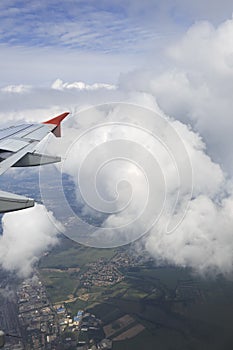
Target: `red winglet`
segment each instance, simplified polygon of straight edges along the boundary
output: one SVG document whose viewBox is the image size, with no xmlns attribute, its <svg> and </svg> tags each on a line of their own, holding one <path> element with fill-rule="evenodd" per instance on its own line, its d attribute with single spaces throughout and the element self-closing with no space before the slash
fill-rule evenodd
<svg viewBox="0 0 233 350">
<path fill-rule="evenodd" d="M 66 112 L 56 117 L 45 122 L 42 123 L 44 124 L 54 124 L 58 126 L 64 118 L 68 115 L 69 115 L 69 112 Z"/>
<path fill-rule="evenodd" d="M 66 112 L 56 117 L 45 122 L 42 123 L 45 124 L 54 124 L 55 126 L 55 127 L 52 131 L 56 137 L 60 137 L 61 135 L 60 127 L 60 123 L 61 123 L 63 119 L 65 119 L 68 114 L 69 116 L 69 112 Z"/>
</svg>

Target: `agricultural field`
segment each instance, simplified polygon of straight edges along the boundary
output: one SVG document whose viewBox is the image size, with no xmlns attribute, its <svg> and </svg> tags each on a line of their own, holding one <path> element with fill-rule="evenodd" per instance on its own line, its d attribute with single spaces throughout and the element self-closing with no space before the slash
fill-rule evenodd
<svg viewBox="0 0 233 350">
<path fill-rule="evenodd" d="M 88 264 L 96 262 L 100 258 L 106 259 L 105 265 L 108 265 L 117 253 L 117 250 L 93 249 L 80 246 L 68 240 L 64 240 L 63 244 L 59 246 L 41 260 L 39 270 L 52 302 L 55 303 L 63 301 L 70 312 L 73 316 L 79 309 L 88 310 L 102 320 L 104 328 L 109 331 L 109 336 L 113 341 L 113 350 L 140 350 L 146 347 L 147 350 L 159 349 L 163 343 L 163 350 L 171 349 L 178 350 L 182 349 L 189 350 L 203 349 L 208 350 L 232 350 L 233 339 L 232 334 L 233 315 L 231 311 L 233 307 L 233 283 L 221 277 L 215 279 L 198 277 L 187 269 L 177 268 L 170 266 L 154 266 L 150 263 L 145 263 L 136 268 L 120 269 L 124 279 L 117 283 L 106 286 L 100 286 L 94 285 L 86 287 L 80 285 L 80 275 L 90 268 Z M 121 320 L 127 316 L 132 322 L 128 324 L 122 325 Z"/>
<path fill-rule="evenodd" d="M 64 237 L 61 241 L 59 246 L 55 247 L 52 251 L 41 259 L 39 266 L 40 269 L 47 268 L 54 268 L 63 269 L 67 268 L 76 267 L 84 268 L 89 263 L 93 262 L 102 257 L 109 259 L 115 254 L 115 249 L 97 249 L 93 248 L 85 247 L 74 242 Z"/>
</svg>

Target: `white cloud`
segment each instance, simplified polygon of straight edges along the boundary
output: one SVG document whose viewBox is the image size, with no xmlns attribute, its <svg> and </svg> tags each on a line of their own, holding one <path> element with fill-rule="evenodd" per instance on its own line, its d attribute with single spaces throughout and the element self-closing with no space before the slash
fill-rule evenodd
<svg viewBox="0 0 233 350">
<path fill-rule="evenodd" d="M 23 211 L 5 214 L 2 219 L 3 229 L 3 233 L 0 239 L 0 261 L 1 267 L 8 271 L 13 271 L 22 277 L 27 277 L 33 270 L 34 265 L 47 250 L 59 242 L 58 241 L 57 233 L 62 229 L 61 225 L 56 221 L 51 213 L 46 210 L 43 205 L 37 205 L 33 208 L 27 209 Z"/>
<path fill-rule="evenodd" d="M 166 235 L 166 225 L 161 228 L 166 216 L 162 218 L 152 231 L 148 239 L 147 247 L 151 254 L 177 264 L 190 266 L 203 272 L 209 269 L 221 271 L 225 273 L 230 271 L 232 260 L 229 247 L 230 229 L 223 235 L 218 237 L 217 232 L 233 225 L 231 214 L 225 209 L 231 205 L 231 194 L 227 194 L 229 190 L 229 184 L 220 166 L 212 161 L 206 152 L 206 147 L 202 138 L 183 123 L 170 119 L 170 123 L 181 137 L 189 154 L 193 170 L 193 199 L 186 217 L 176 232 L 170 235 Z M 63 138 L 55 140 L 55 148 L 53 152 L 63 155 L 72 142 L 87 129 L 105 122 L 113 122 L 118 115 L 120 123 L 135 123 L 137 114 L 129 112 L 127 105 L 121 104 L 122 108 L 121 113 L 117 114 L 118 106 L 113 104 L 112 109 L 96 107 L 82 112 L 82 108 L 90 104 L 90 92 L 92 100 L 106 102 L 111 95 L 113 99 L 128 102 L 134 105 L 144 106 L 150 110 L 163 114 L 156 103 L 155 94 L 137 91 L 137 85 L 127 91 L 122 89 L 110 90 L 101 88 L 87 92 L 75 88 L 70 89 L 65 87 L 71 84 L 62 82 L 63 90 L 35 88 L 20 94 L 20 100 L 23 105 L 19 111 L 13 113 L 15 97 L 10 94 L 6 110 L 2 116 L 39 121 L 42 115 L 52 116 L 52 112 L 64 112 L 66 104 L 70 106 L 71 110 L 80 109 L 79 113 L 75 113 L 63 126 Z M 141 211 L 147 191 L 147 185 L 144 177 L 132 163 L 117 163 L 103 169 L 98 179 L 98 189 L 103 197 L 111 200 L 116 197 L 115 186 L 119 180 L 126 179 L 134 192 L 133 203 L 125 210 L 109 215 L 104 220 L 102 225 L 106 228 L 111 228 L 107 239 L 113 245 L 116 231 L 120 240 L 124 236 L 132 241 L 141 231 L 144 227 L 144 220 L 149 222 L 149 218 L 154 212 L 157 197 L 152 198 L 151 207 L 152 211 L 135 225 L 127 226 Z M 91 149 L 95 149 L 104 142 L 106 145 L 104 153 L 96 154 L 95 159 L 97 167 L 103 156 L 111 156 L 111 147 L 108 147 L 108 142 L 118 138 L 144 145 L 146 152 L 150 151 L 155 154 L 165 174 L 168 192 L 168 198 L 167 209 L 169 213 L 174 204 L 174 195 L 177 191 L 178 186 L 176 170 L 167 157 L 161 145 L 154 144 L 154 140 L 140 132 L 134 130 L 129 132 L 124 126 L 113 127 L 99 132 L 97 127 L 95 132 L 91 135 L 87 134 L 82 143 L 78 144 L 78 149 L 74 147 L 62 169 L 73 177 L 77 184 L 77 171 Z M 98 208 L 98 203 L 93 196 L 91 184 L 94 171 L 94 162 L 90 166 L 84 167 L 83 178 L 88 180 L 86 190 L 93 204 Z M 29 253 L 25 257 L 24 264 L 26 271 L 31 271 L 31 267 L 34 261 L 33 255 L 39 256 L 44 249 L 35 242 L 35 247 L 28 249 Z M 119 200 L 113 203 L 113 209 L 117 211 L 126 203 L 130 195 L 130 187 L 118 187 Z M 18 262 L 14 257 L 13 247 L 8 259 L 4 259 L 4 268 L 15 269 Z M 77 188 L 77 197 L 82 205 L 83 214 L 102 217 L 81 202 L 80 193 Z M 44 104 L 45 108 L 40 110 L 35 108 L 37 101 L 38 92 L 40 97 L 39 105 Z M 228 254 L 220 260 L 224 248 L 224 244 L 228 244 Z M 143 157 L 145 169 L 150 166 L 150 158 Z M 25 223 L 26 212 L 8 214 L 14 216 L 21 215 Z M 205 241 L 211 250 L 213 243 L 215 251 L 212 255 L 204 245 Z M 146 123 L 146 114 L 143 109 L 142 125 L 149 127 Z M 214 239 L 210 232 L 213 221 L 215 222 Z M 131 149 L 128 144 L 126 149 L 123 144 L 122 154 L 126 156 L 126 151 Z M 169 244 L 177 248 L 175 253 L 168 249 Z M 203 247 L 200 251 L 195 241 L 202 242 Z M 155 175 L 152 185 L 158 181 Z M 158 193 L 164 191 L 157 186 Z M 158 133 L 162 131 L 157 123 Z M 203 258 L 207 251 L 208 259 Z M 202 263 L 197 266 L 198 258 Z M 44 221 L 40 212 L 40 221 Z M 41 229 L 38 225 L 38 234 L 37 238 Z M 140 160 L 139 152 L 136 157 Z M 182 207 L 178 215 L 182 214 Z M 188 249 L 185 245 L 193 247 Z M 5 243 L 6 238 L 0 243 Z M 151 170 L 152 176 L 155 170 Z M 25 272 L 20 270 L 21 275 Z"/>
<path fill-rule="evenodd" d="M 231 150 L 233 146 L 232 139 L 232 118 L 233 102 L 232 98 L 233 84 L 233 53 L 232 49 L 233 27 L 233 19 L 229 19 L 215 27 L 208 22 L 199 22 L 192 26 L 183 37 L 167 49 L 167 68 L 158 73 L 151 70 L 146 72 L 142 71 L 134 72 L 126 76 L 122 75 L 120 83 L 121 87 L 131 90 L 141 91 L 145 91 L 155 96 L 160 107 L 169 115 L 185 123 L 190 123 L 195 131 L 199 132 L 203 138 L 207 146 L 208 152 L 214 160 L 221 164 L 231 175 L 233 172 L 233 160 Z"/>
<path fill-rule="evenodd" d="M 0 67 L 1 75 L 1 84 L 49 84 L 58 77 L 62 78 L 64 81 L 81 80 L 91 83 L 98 81 L 115 82 L 119 73 L 126 72 L 151 61 L 153 65 L 164 66 L 163 50 L 166 45 L 174 41 L 193 23 L 199 19 L 210 20 L 215 24 L 230 16 L 232 12 L 231 0 L 223 0 L 220 7 L 218 1 L 201 1 L 189 2 L 182 0 L 170 1 L 148 0 L 142 3 L 138 0 L 130 1 L 107 1 L 103 0 L 97 3 L 78 1 L 52 1 L 48 2 L 43 0 L 39 3 L 35 1 L 25 1 L 19 5 L 18 0 L 0 4 L 1 63 Z"/>
<path fill-rule="evenodd" d="M 146 247 L 153 256 L 166 262 L 186 267 L 191 267 L 196 271 L 204 275 L 208 273 L 217 273 L 221 272 L 226 275 L 231 275 L 233 268 L 233 243 L 232 236 L 233 214 L 233 200 L 232 196 L 224 199 L 219 205 L 206 196 L 200 195 L 190 203 L 189 209 L 183 221 L 176 231 L 169 235 L 167 235 L 158 227 L 152 230 L 146 242 Z"/>
<path fill-rule="evenodd" d="M 68 83 L 69 82 L 64 82 L 60 79 L 56 79 L 52 85 L 52 89 L 61 91 L 67 89 L 88 90 L 97 90 L 101 89 L 114 90 L 116 89 L 116 86 L 114 85 L 103 83 L 95 83 L 90 85 L 80 81 L 76 82 Z"/>
<path fill-rule="evenodd" d="M 24 93 L 30 90 L 31 87 L 30 86 L 19 84 L 21 85 L 10 85 L 6 86 L 1 89 L 2 92 L 11 93 Z"/>
<path fill-rule="evenodd" d="M 83 214 L 99 218 L 101 210 L 112 211 L 102 223 L 102 227 L 109 229 L 104 235 L 99 230 L 95 234 L 93 244 L 117 245 L 125 236 L 127 240 L 133 240 L 140 235 L 148 224 L 152 222 L 158 213 L 158 207 L 164 191 L 163 183 L 159 179 L 159 171 L 162 170 L 166 185 L 166 214 L 159 222 L 159 228 L 164 224 L 161 236 L 166 234 L 168 220 L 175 201 L 174 194 L 176 194 L 179 187 L 179 177 L 177 177 L 177 170 L 161 144 L 157 142 L 144 130 L 151 125 L 147 123 L 149 109 L 141 111 L 139 106 L 132 110 L 127 104 L 113 105 L 103 107 L 94 107 L 73 116 L 70 120 L 69 128 L 64 130 L 64 138 L 56 142 L 56 148 L 66 160 L 63 165 L 63 171 L 71 175 L 76 183 L 77 197 L 82 207 Z M 180 136 L 190 157 L 193 173 L 193 202 L 198 201 L 203 197 L 207 198 L 213 207 L 221 206 L 222 197 L 229 199 L 228 192 L 228 181 L 220 166 L 212 161 L 206 153 L 205 145 L 201 137 L 184 124 L 174 120 L 169 120 L 170 125 Z M 157 112 L 160 110 L 149 94 L 129 92 L 128 100 L 135 105 L 144 105 Z M 154 135 L 158 132 L 164 142 L 172 149 L 172 145 L 169 141 L 164 128 L 159 120 L 154 120 L 155 129 L 149 129 Z M 143 212 L 148 193 L 149 184 L 150 207 L 147 211 Z M 205 233 L 211 225 L 211 217 L 206 217 L 206 226 L 201 227 Z M 101 202 L 95 191 L 95 180 L 97 186 L 98 194 L 106 200 L 113 203 Z M 124 123 L 145 126 L 142 130 L 124 125 Z M 111 145 L 111 141 L 120 140 L 117 150 Z M 113 123 L 117 120 L 120 125 L 100 126 L 104 123 Z M 158 170 L 150 155 L 154 155 L 159 165 Z M 88 236 L 88 228 L 82 228 L 80 233 L 85 232 L 85 240 Z M 138 163 L 146 173 L 146 179 L 138 166 L 133 163 Z M 178 210 L 177 216 L 182 216 L 183 210 L 182 205 Z M 125 209 L 121 210 L 130 198 L 130 203 Z M 116 156 L 116 151 L 118 157 L 122 156 L 126 160 L 119 160 Z M 183 159 L 176 159 L 177 164 L 182 163 Z M 134 219 L 143 213 L 142 218 L 138 220 Z M 81 172 L 81 182 L 78 182 L 78 176 Z M 89 207 L 98 209 L 98 214 Z M 119 181 L 126 180 L 128 185 Z M 86 159 L 92 155 L 90 159 L 85 163 Z M 219 214 L 224 216 L 224 210 Z M 79 241 L 79 231 L 76 236 Z M 166 258 L 166 251 L 164 251 L 164 258 Z M 193 259 L 193 268 L 196 263 Z M 82 196 L 86 197 L 84 203 Z M 202 216 L 201 207 L 199 214 Z M 152 235 L 157 231 L 152 230 Z M 74 141 L 73 147 L 69 148 Z"/>
<path fill-rule="evenodd" d="M 136 71 L 121 76 L 119 86 L 115 90 L 96 85 L 92 82 L 80 84 L 80 80 L 87 81 L 72 72 L 72 65 L 67 67 L 69 78 L 60 77 L 51 88 L 34 88 L 20 94 L 10 94 L 0 91 L 1 109 L 0 118 L 35 120 L 39 121 L 47 115 L 68 110 L 73 111 L 73 119 L 68 120 L 64 132 L 65 139 L 56 140 L 56 151 L 61 153 L 67 149 L 69 143 L 86 129 L 107 121 L 112 122 L 116 116 L 117 108 L 106 109 L 95 108 L 82 114 L 81 110 L 89 106 L 106 102 L 128 102 L 157 111 L 161 108 L 169 117 L 170 124 L 181 136 L 191 160 L 193 171 L 193 196 L 186 216 L 176 231 L 168 235 L 164 229 L 167 217 L 163 216 L 147 237 L 146 246 L 152 255 L 178 265 L 189 266 L 203 273 L 209 270 L 226 273 L 231 273 L 233 260 L 231 231 L 233 226 L 232 209 L 233 142 L 232 137 L 233 124 L 232 119 L 233 102 L 232 98 L 233 84 L 232 43 L 233 33 L 233 20 L 229 19 L 216 27 L 206 21 L 193 25 L 181 39 L 166 50 L 166 66 L 160 67 L 160 71 L 151 69 Z M 127 128 L 120 126 L 94 132 L 81 143 L 77 149 L 73 149 L 65 165 L 65 170 L 75 178 L 78 169 L 89 150 L 96 148 L 103 143 L 119 138 L 133 141 L 158 154 L 161 166 L 166 170 L 166 177 L 169 191 L 167 209 L 171 209 L 174 199 L 174 194 L 179 186 L 174 167 L 164 156 L 161 145 L 155 147 L 150 138 L 135 131 L 128 133 Z M 102 169 L 98 182 L 100 193 L 108 199 L 114 199 L 116 194 L 116 184 L 123 174 L 129 181 L 135 191 L 135 202 L 124 211 L 109 215 L 102 225 L 106 227 L 118 228 L 117 234 L 128 234 L 133 236 L 140 231 L 143 223 L 137 221 L 137 225 L 131 227 L 131 231 L 118 227 L 133 219 L 139 213 L 146 191 L 146 184 L 143 177 L 133 165 L 122 162 L 111 167 Z M 90 191 L 93 178 L 93 167 L 106 156 L 111 155 L 111 148 L 107 148 L 95 158 L 96 163 L 89 164 L 84 170 L 84 178 L 88 179 L 85 190 L 96 205 L 94 194 Z M 120 197 L 114 208 L 118 210 L 130 194 L 130 189 L 123 184 L 118 189 Z M 131 122 L 135 120 L 136 115 L 128 113 L 127 108 L 122 110 L 120 122 Z M 113 64 L 116 68 L 115 72 L 121 70 L 113 59 L 106 72 L 98 81 L 110 81 L 105 79 Z M 83 212 L 95 216 L 88 206 L 83 206 Z M 143 157 L 145 167 L 150 167 L 150 158 Z M 47 69 L 53 65 L 51 55 Z M 130 146 L 119 150 L 128 152 Z M 178 208 L 175 215 L 179 215 L 182 209 Z M 155 175 L 152 184 L 156 183 L 157 179 Z M 74 57 L 69 63 L 75 63 Z M 158 132 L 161 125 L 157 123 Z M 155 195 L 152 207 L 156 202 Z M 78 199 L 81 194 L 77 191 Z M 166 132 L 164 136 L 167 143 Z M 114 236 L 108 236 L 114 240 Z"/>
</svg>

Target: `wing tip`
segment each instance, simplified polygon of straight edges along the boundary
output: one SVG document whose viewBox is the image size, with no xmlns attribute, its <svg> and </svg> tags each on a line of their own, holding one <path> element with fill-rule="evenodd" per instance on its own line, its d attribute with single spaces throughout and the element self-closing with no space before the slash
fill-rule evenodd
<svg viewBox="0 0 233 350">
<path fill-rule="evenodd" d="M 65 112 L 47 121 L 43 122 L 43 124 L 55 124 L 53 125 L 59 126 L 63 119 L 64 119 L 71 113 L 69 112 Z"/>
<path fill-rule="evenodd" d="M 43 124 L 47 124 L 54 125 L 54 128 L 52 128 L 52 132 L 56 137 L 60 137 L 61 135 L 61 130 L 60 125 L 63 120 L 71 113 L 69 112 L 65 112 L 60 115 L 53 118 L 47 121 L 43 122 Z"/>
</svg>

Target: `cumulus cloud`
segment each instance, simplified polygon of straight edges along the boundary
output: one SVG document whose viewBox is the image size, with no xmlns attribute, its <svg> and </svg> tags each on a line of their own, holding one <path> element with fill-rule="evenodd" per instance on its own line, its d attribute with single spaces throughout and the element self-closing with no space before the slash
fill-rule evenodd
<svg viewBox="0 0 233 350">
<path fill-rule="evenodd" d="M 16 212 L 5 214 L 2 219 L 3 233 L 0 237 L 0 261 L 1 267 L 8 271 L 14 271 L 21 277 L 27 277 L 33 270 L 33 268 L 43 254 L 50 248 L 58 243 L 58 237 L 57 237 L 59 230 L 62 230 L 61 224 L 57 222 L 51 213 L 46 210 L 44 206 L 40 205 L 36 205 L 34 208 L 30 208 L 23 211 Z"/>
<path fill-rule="evenodd" d="M 0 114 L 0 118 L 21 119 L 39 121 L 43 115 L 51 115 L 68 109 L 74 114 L 64 125 L 64 137 L 60 140 L 56 140 L 54 150 L 66 158 L 62 170 L 72 177 L 76 186 L 76 196 L 81 208 L 81 214 L 100 220 L 103 229 L 111 229 L 105 239 L 114 241 L 114 229 L 120 237 L 125 235 L 131 238 L 139 234 L 144 224 L 156 210 L 157 200 L 163 196 L 163 182 L 158 181 L 159 168 L 163 170 L 167 193 L 165 210 L 167 210 L 145 238 L 145 245 L 152 256 L 174 264 L 191 267 L 201 273 L 208 271 L 231 273 L 233 260 L 231 230 L 233 226 L 232 208 L 233 204 L 232 178 L 233 172 L 232 145 L 232 109 L 233 72 L 232 55 L 233 20 L 230 19 L 215 27 L 209 22 L 199 22 L 192 26 L 183 37 L 165 51 L 166 67 L 158 72 L 150 68 L 121 75 L 117 88 L 109 88 L 100 84 L 87 84 L 73 81 L 56 80 L 50 88 L 32 88 L 19 94 L 17 90 L 8 88 L 0 93 L 3 110 Z M 136 123 L 137 113 L 130 113 L 128 105 L 121 104 L 119 115 L 119 106 L 113 104 L 111 108 L 97 107 L 81 112 L 91 105 L 109 102 L 124 102 L 146 107 L 148 111 L 159 113 L 177 133 L 181 138 L 191 162 L 193 190 L 185 216 L 176 230 L 168 234 L 167 229 L 169 217 L 176 202 L 176 193 L 183 184 L 179 182 L 176 166 L 164 151 L 161 143 L 157 142 L 142 130 L 130 129 L 125 123 Z M 151 197 L 149 216 L 144 214 L 141 221 L 134 218 L 140 214 L 147 195 L 147 183 L 143 174 L 134 162 L 121 161 L 104 163 L 114 149 L 119 150 L 129 158 L 136 155 L 138 163 L 143 160 L 142 170 L 149 169 L 151 184 L 157 195 Z M 146 113 L 138 114 L 143 116 L 143 125 L 139 122 L 138 126 L 149 128 L 153 136 L 157 133 L 165 143 L 173 150 L 182 169 L 182 159 L 175 144 L 170 143 L 167 131 L 158 119 L 154 130 L 147 121 Z M 104 209 L 106 202 L 113 210 L 106 215 L 93 210 L 83 199 L 84 193 L 95 207 Z M 184 208 L 181 203 L 187 199 L 185 190 L 173 217 L 182 217 Z M 155 157 L 159 165 L 156 173 L 151 167 L 152 159 L 141 152 L 137 145 L 141 145 L 147 154 Z M 81 167 L 83 172 L 82 178 L 84 187 L 79 187 L 77 174 Z M 109 142 L 120 140 L 123 146 L 116 148 L 108 147 Z M 100 124 L 116 122 L 117 114 L 119 124 L 101 128 Z M 79 143 L 70 148 L 69 156 L 65 153 L 73 141 L 79 138 Z M 93 154 L 92 162 L 86 163 L 91 151 L 99 151 Z M 99 193 L 92 191 L 94 182 L 97 181 Z M 189 175 L 184 171 L 183 181 L 188 183 Z M 99 206 L 99 196 L 107 200 Z M 98 169 L 98 162 L 107 165 Z M 29 255 L 29 268 L 33 258 Z M 132 223 L 129 230 L 126 223 Z M 15 266 L 12 261 L 9 269 Z M 131 198 L 135 201 L 128 205 Z M 93 179 L 93 173 L 99 175 Z M 15 92 L 9 94 L 6 90 Z M 99 170 L 94 173 L 94 168 Z M 89 238 L 93 238 L 92 232 Z"/>
<path fill-rule="evenodd" d="M 201 195 L 191 201 L 187 213 L 179 227 L 170 235 L 166 235 L 158 226 L 152 230 L 145 244 L 148 251 L 157 259 L 161 259 L 165 262 L 174 264 L 185 267 L 190 267 L 203 275 L 210 273 L 222 273 L 229 276 L 232 275 L 233 267 L 233 241 L 232 236 L 233 214 L 233 199 L 232 195 L 224 199 L 218 204 L 205 195 Z"/>
<path fill-rule="evenodd" d="M 124 96 L 125 104 L 120 104 L 120 114 L 118 104 L 102 107 L 95 107 L 82 111 L 82 103 L 79 112 L 74 114 L 63 128 L 63 138 L 54 140 L 51 151 L 61 155 L 66 159 L 61 170 L 71 176 L 76 186 L 76 196 L 82 216 L 95 218 L 104 229 L 108 229 L 107 235 L 97 230 L 88 236 L 87 232 L 80 227 L 80 232 L 85 233 L 85 238 L 93 239 L 94 244 L 101 245 L 104 239 L 111 244 L 125 243 L 124 239 L 132 241 L 139 236 L 145 228 L 145 222 L 149 222 L 155 213 L 159 196 L 163 195 L 163 185 L 158 180 L 155 169 L 149 167 L 152 158 L 148 157 L 149 152 L 155 156 L 166 180 L 166 203 L 167 215 L 162 216 L 159 222 L 151 229 L 146 241 L 146 246 L 152 256 L 183 266 L 190 266 L 203 272 L 209 269 L 221 271 L 225 273 L 230 271 L 232 262 L 230 239 L 230 228 L 233 223 L 229 209 L 231 202 L 230 185 L 225 174 L 219 165 L 210 158 L 203 139 L 188 126 L 181 122 L 170 118 L 163 113 L 156 102 L 155 96 L 151 93 L 131 89 Z M 135 123 L 137 116 L 143 127 L 150 128 L 150 124 L 146 125 L 146 113 L 159 113 L 179 135 L 188 153 L 193 172 L 193 188 L 192 197 L 187 214 L 178 229 L 170 235 L 167 234 L 167 224 L 176 199 L 175 195 L 179 187 L 179 178 L 176 168 L 160 143 L 143 131 L 134 128 L 129 130 L 124 123 Z M 118 140 L 130 142 L 127 146 L 123 146 L 117 150 L 122 152 L 122 156 L 132 157 L 131 161 L 117 161 L 102 169 L 98 174 L 97 182 L 99 194 L 106 200 L 111 202 L 112 213 L 108 212 L 110 203 L 99 212 L 99 198 L 94 195 L 93 186 L 95 171 L 103 161 L 112 157 L 112 148 L 108 146 L 108 142 Z M 42 248 L 35 240 L 35 246 L 29 248 L 27 254 L 20 254 L 25 258 L 23 262 L 26 272 L 21 267 L 19 273 L 26 275 L 40 255 L 48 245 L 53 244 L 54 236 L 47 236 L 48 241 Z M 136 159 L 139 163 L 143 160 L 141 164 L 144 170 L 149 169 L 151 185 L 150 191 L 154 187 L 156 194 L 151 200 L 149 211 L 141 219 L 135 221 L 135 217 L 140 215 L 147 198 L 148 185 L 142 172 L 132 161 Z M 79 89 L 66 89 L 57 92 L 64 103 L 69 99 L 74 109 L 76 104 L 76 98 L 81 95 Z M 10 254 L 4 255 L 3 267 L 13 270 L 20 266 L 11 248 Z M 169 144 L 168 138 L 158 119 L 157 130 L 165 143 Z M 10 216 L 22 216 L 24 223 L 26 211 L 4 215 L 3 223 Z M 115 122 L 117 116 L 119 125 L 99 129 L 98 125 Z M 97 151 L 89 164 L 83 163 L 91 150 Z M 133 142 L 144 147 L 144 156 L 134 147 L 130 148 Z M 81 187 L 77 175 L 81 167 L 83 180 Z M 78 144 L 70 148 L 73 142 L 87 132 Z M 220 260 L 226 243 L 228 253 Z M 133 200 L 129 206 L 121 210 L 128 202 L 133 193 Z M 218 236 L 218 231 L 225 229 L 229 228 L 224 235 Z M 41 227 L 39 226 L 34 237 L 41 236 Z M 133 111 L 128 108 L 132 106 L 145 106 L 142 110 L 138 107 Z M 116 100 L 120 95 L 119 90 L 113 90 Z M 183 215 L 182 205 L 176 215 Z M 23 114 L 29 117 L 32 107 Z M 116 187 L 120 180 L 125 180 L 129 185 L 122 183 Z M 98 152 L 98 146 L 105 144 L 103 149 Z M 46 218 L 40 213 L 40 223 Z M 84 107 L 88 98 L 81 100 Z M 53 88 L 47 90 L 53 97 Z M 94 91 L 92 96 L 97 96 L 99 91 Z M 216 228 L 211 232 L 212 222 Z M 101 212 L 106 208 L 107 216 Z M 149 130 L 156 135 L 156 129 Z M 35 109 L 35 115 L 39 116 L 39 112 Z M 6 237 L 1 243 L 5 246 Z M 32 89 L 31 95 L 36 94 Z M 85 198 L 91 201 L 86 203 Z M 90 209 L 94 206 L 97 210 Z M 128 222 L 132 223 L 129 228 Z M 131 150 L 129 155 L 127 150 Z M 135 150 L 137 154 L 135 159 Z"/>
<path fill-rule="evenodd" d="M 70 83 L 64 82 L 60 79 L 56 79 L 52 85 L 52 89 L 59 90 L 61 91 L 65 89 L 69 89 L 88 90 L 94 90 L 103 89 L 112 90 L 116 89 L 116 86 L 115 85 L 103 83 L 87 84 L 81 81 L 77 82 Z"/>
<path fill-rule="evenodd" d="M 168 125 L 163 123 L 155 114 L 159 113 L 179 136 L 186 149 L 192 168 L 192 173 L 184 173 L 184 182 L 192 181 L 192 203 L 199 200 L 203 196 L 208 198 L 213 207 L 220 211 L 223 200 L 231 197 L 228 179 L 218 163 L 212 161 L 206 152 L 206 147 L 203 139 L 188 126 L 180 122 L 165 116 L 156 103 L 155 99 L 149 94 L 130 91 L 128 98 L 129 103 L 113 104 L 91 108 L 73 116 L 70 120 L 69 127 L 64 129 L 64 137 L 56 143 L 56 148 L 65 160 L 62 165 L 63 172 L 71 175 L 76 186 L 76 195 L 82 215 L 99 219 L 105 231 L 96 230 L 95 235 L 89 234 L 88 227 L 82 226 L 80 233 L 85 232 L 84 241 L 77 232 L 76 239 L 87 244 L 110 246 L 135 240 L 149 227 L 158 214 L 164 193 L 166 194 L 165 212 L 158 223 L 151 231 L 151 236 L 157 235 L 157 228 L 161 229 L 161 238 L 167 235 L 167 227 L 172 211 L 175 206 L 176 194 L 184 184 L 179 184 L 180 178 L 176 166 L 183 168 L 187 165 L 182 153 L 175 154 L 175 164 L 160 142 L 154 136 L 159 136 L 166 146 L 178 150 L 179 145 L 169 138 Z M 183 203 L 187 189 L 183 193 L 184 197 L 180 198 L 180 207 L 175 214 L 181 218 L 184 213 Z M 211 217 L 206 217 L 206 224 L 202 228 L 205 233 L 211 225 Z M 152 115 L 153 123 L 148 123 L 148 115 Z M 167 260 L 166 250 L 160 255 Z M 112 142 L 120 140 L 116 149 Z M 161 169 L 163 181 L 158 176 Z M 150 205 L 145 210 L 145 206 L 148 200 Z M 192 228 L 194 237 L 196 225 Z M 150 109 L 142 108 L 138 105 L 143 105 Z M 104 203 L 100 201 L 100 197 L 105 199 Z M 142 129 L 136 127 L 142 125 Z M 197 264 L 193 261 L 193 267 Z M 158 169 L 155 162 L 159 164 Z M 152 134 L 145 131 L 149 130 Z"/>
<path fill-rule="evenodd" d="M 166 49 L 167 68 L 157 75 L 153 70 L 143 71 L 138 71 L 121 76 L 120 85 L 128 90 L 145 91 L 156 97 L 159 105 L 165 113 L 185 123 L 190 123 L 195 130 L 202 135 L 207 146 L 208 152 L 215 161 L 222 165 L 225 170 L 232 174 L 233 170 L 232 166 L 233 162 L 231 150 L 233 146 L 232 139 L 232 118 L 233 102 L 231 97 L 233 88 L 233 54 L 232 49 L 233 25 L 233 19 L 229 19 L 215 27 L 210 23 L 206 21 L 197 23 L 191 27 L 183 37 L 175 43 Z"/>
</svg>

